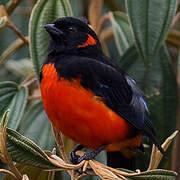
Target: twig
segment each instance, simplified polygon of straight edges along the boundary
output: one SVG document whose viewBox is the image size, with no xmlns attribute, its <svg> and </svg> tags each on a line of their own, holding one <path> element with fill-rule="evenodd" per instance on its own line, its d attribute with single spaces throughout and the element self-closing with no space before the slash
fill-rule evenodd
<svg viewBox="0 0 180 180">
<path fill-rule="evenodd" d="M 25 44 L 27 44 L 30 42 L 26 39 L 28 38 L 25 38 L 22 34 L 16 27 L 12 22 L 9 16 L 9 14 L 5 8 L 5 7 L 1 5 L 0 8 L 1 12 L 0 10 L 0 17 L 7 17 L 6 25 L 10 28 L 23 40 Z M 16 1 L 12 1 L 11 0 L 12 4 L 14 3 L 15 5 L 17 1 L 18 3 L 18 0 Z"/>
<path fill-rule="evenodd" d="M 85 161 L 83 168 L 83 172 L 85 172 L 89 163 L 88 161 Z"/>
<path fill-rule="evenodd" d="M 10 171 L 5 169 L 0 169 L 0 173 L 3 173 L 11 175 L 12 177 L 18 180 L 16 176 Z"/>
<path fill-rule="evenodd" d="M 114 34 L 113 33 L 113 28 L 111 27 L 109 27 L 105 29 L 101 32 L 99 37 L 100 41 L 106 41 L 112 38 L 113 38 Z"/>
<path fill-rule="evenodd" d="M 100 18 L 99 23 L 98 23 L 96 32 L 98 36 L 99 36 L 102 29 L 105 24 L 109 19 L 109 15 L 107 14 L 104 15 Z"/>
<path fill-rule="evenodd" d="M 12 14 L 12 13 L 14 10 L 23 0 L 12 0 L 6 4 L 6 8 L 9 15 Z"/>
<path fill-rule="evenodd" d="M 24 41 L 21 40 L 23 39 L 18 38 L 17 40 L 10 44 L 6 50 L 0 55 L 0 68 L 5 64 L 9 57 L 10 56 L 25 45 Z M 26 37 L 27 39 L 29 38 L 27 37 Z"/>
<path fill-rule="evenodd" d="M 66 163 L 68 163 L 68 159 L 65 152 L 64 144 L 63 140 L 62 133 L 58 131 L 58 129 L 52 125 L 55 138 L 56 143 L 61 156 Z"/>
<path fill-rule="evenodd" d="M 97 32 L 97 26 L 99 22 L 100 17 L 103 3 L 103 0 L 91 0 L 91 2 L 89 8 L 88 14 L 88 18 L 92 27 L 95 32 Z"/>
<path fill-rule="evenodd" d="M 37 100 L 41 98 L 41 95 L 31 95 L 33 96 L 29 96 L 28 99 L 29 100 Z"/>
<path fill-rule="evenodd" d="M 23 35 L 16 27 L 11 21 L 8 21 L 7 24 L 7 26 L 11 28 L 24 42 L 25 44 L 29 44 L 29 42 Z"/>
<path fill-rule="evenodd" d="M 156 146 L 154 144 L 153 146 L 151 156 L 150 164 L 149 165 L 148 170 L 152 170 L 157 168 L 163 156 Z M 175 131 L 172 135 L 168 137 L 162 145 L 163 150 L 166 151 L 169 146 L 173 140 L 176 136 L 178 132 L 179 131 Z"/>
<path fill-rule="evenodd" d="M 36 82 L 37 80 L 37 78 L 33 76 L 34 77 L 30 76 L 26 78 L 20 85 L 21 86 L 29 86 Z"/>
<path fill-rule="evenodd" d="M 176 22 L 180 19 L 180 13 L 179 11 L 173 19 L 171 26 L 171 28 L 175 26 Z"/>
</svg>

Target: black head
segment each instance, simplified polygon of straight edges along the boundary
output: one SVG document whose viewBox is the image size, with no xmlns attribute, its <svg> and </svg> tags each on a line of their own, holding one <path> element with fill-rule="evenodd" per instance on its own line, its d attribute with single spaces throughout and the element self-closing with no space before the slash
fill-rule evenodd
<svg viewBox="0 0 180 180">
<path fill-rule="evenodd" d="M 89 27 L 86 20 L 85 19 L 81 19 L 70 17 L 65 17 L 63 18 L 59 18 L 51 24 L 47 24 L 44 26 L 47 32 L 50 34 L 51 38 L 50 49 L 51 51 L 67 53 L 75 53 L 80 52 L 82 53 L 88 50 L 89 53 L 92 49 L 100 50 L 101 49 L 99 41 L 97 36 L 93 30 Z"/>
</svg>

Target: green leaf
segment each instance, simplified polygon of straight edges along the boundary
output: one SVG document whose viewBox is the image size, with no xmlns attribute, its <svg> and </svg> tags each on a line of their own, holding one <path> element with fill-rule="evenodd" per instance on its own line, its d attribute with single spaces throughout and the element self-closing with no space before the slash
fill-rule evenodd
<svg viewBox="0 0 180 180">
<path fill-rule="evenodd" d="M 162 85 L 162 68 L 160 64 L 159 57 L 153 58 L 151 62 L 151 66 L 149 66 L 149 68 L 146 67 L 141 59 L 141 58 L 138 53 L 136 47 L 135 49 L 135 45 L 133 45 L 127 50 L 121 58 L 119 62 L 122 68 L 130 74 L 132 78 L 134 78 L 138 84 L 145 93 L 146 95 L 150 96 L 159 92 L 159 87 L 163 86 Z"/>
<path fill-rule="evenodd" d="M 41 149 L 34 143 L 29 139 L 25 137 L 16 131 L 12 130 L 14 129 L 7 128 L 7 149 L 11 156 L 13 160 L 14 161 L 25 165 L 29 165 L 34 166 L 45 169 L 54 168 L 55 168 L 47 158 Z"/>
<path fill-rule="evenodd" d="M 165 47 L 162 47 L 157 55 L 151 61 L 152 65 L 147 68 L 144 64 L 136 49 L 132 45 L 122 57 L 119 62 L 123 69 L 128 72 L 133 79 L 135 79 L 138 84 L 145 93 L 146 95 L 152 121 L 153 121 L 154 126 L 157 131 L 157 136 L 162 138 L 158 138 L 161 142 L 167 138 L 175 129 L 177 109 L 178 98 L 176 78 L 171 66 L 169 56 L 167 51 Z M 146 169 L 149 161 L 148 157 L 150 153 L 147 152 L 144 156 L 142 161 L 142 153 L 138 158 L 138 167 L 141 167 L 142 169 Z M 150 147 L 149 150 L 150 152 Z"/>
<path fill-rule="evenodd" d="M 170 135 L 175 130 L 176 120 L 177 111 L 178 97 L 178 92 L 176 78 L 171 66 L 170 61 L 170 59 L 167 51 L 165 47 L 160 48 L 159 57 L 162 69 L 161 74 L 162 72 L 162 85 L 160 88 L 159 94 L 151 98 L 150 99 L 149 104 L 151 112 L 152 119 L 154 120 L 155 128 L 156 126 L 158 130 L 157 134 L 162 138 L 163 137 L 164 139 Z"/>
<path fill-rule="evenodd" d="M 13 98 L 9 106 L 10 112 L 8 123 L 8 127 L 15 129 L 17 129 L 24 113 L 25 108 L 27 103 L 28 91 L 27 87 L 21 87 L 14 97 Z"/>
<path fill-rule="evenodd" d="M 176 173 L 172 171 L 165 170 L 159 169 L 155 169 L 157 170 L 146 171 L 148 172 L 142 172 L 136 175 L 130 176 L 126 176 L 128 180 L 139 180 L 143 179 L 148 180 L 175 180 L 177 176 L 177 173 Z"/>
<path fill-rule="evenodd" d="M 3 81 L 5 82 L 0 82 L 0 116 L 2 116 L 2 115 L 6 109 L 7 109 L 9 104 L 14 96 L 18 91 L 18 85 L 16 83 L 9 81 Z"/>
<path fill-rule="evenodd" d="M 25 115 L 18 128 L 18 132 L 22 133 L 26 137 L 31 139 L 42 148 L 45 149 L 52 150 L 55 145 L 54 139 L 50 122 L 47 116 L 44 111 L 43 106 L 41 101 L 38 101 L 29 107 L 28 111 L 25 114 Z"/>
<path fill-rule="evenodd" d="M 115 42 L 118 49 L 119 54 L 121 55 L 132 45 L 134 41 L 132 35 L 130 25 L 128 21 L 128 18 L 126 14 L 121 12 L 110 12 L 109 14 L 113 29 L 115 37 Z"/>
<path fill-rule="evenodd" d="M 128 8 L 128 13 L 131 25 L 132 25 L 132 29 L 135 39 L 136 44 L 138 48 L 138 50 L 145 63 L 145 64 L 149 64 L 152 59 L 153 59 L 154 55 L 158 53 L 159 50 L 162 45 L 170 27 L 172 20 L 177 8 L 177 0 L 158 0 L 160 1 L 154 0 L 126 0 L 127 10 Z"/>
<path fill-rule="evenodd" d="M 7 109 L 3 115 L 2 119 L 0 123 L 0 127 L 3 127 L 7 124 L 9 116 L 9 111 L 10 113 L 9 108 L 8 111 Z"/>
<path fill-rule="evenodd" d="M 135 63 L 139 58 L 139 53 L 138 55 L 137 50 L 135 46 L 136 45 L 132 45 L 129 49 L 128 47 L 128 50 L 124 53 L 122 57 L 120 58 L 119 63 L 121 65 L 122 69 L 127 70 L 134 64 L 132 63 Z"/>
<path fill-rule="evenodd" d="M 7 81 L 3 81 L 5 82 L 0 82 L 0 101 L 1 103 L 8 99 L 8 100 L 12 100 L 10 99 L 15 95 L 18 90 L 18 86 L 15 82 Z"/>
<path fill-rule="evenodd" d="M 29 28 L 30 44 L 30 51 L 35 71 L 38 78 L 39 79 L 40 72 L 40 68 L 45 59 L 47 55 L 47 51 L 49 42 L 49 37 L 48 33 L 44 30 L 44 25 L 53 21 L 57 18 L 67 16 L 72 16 L 72 11 L 68 0 L 40 0 L 42 1 L 38 1 L 33 9 L 30 20 Z"/>
</svg>

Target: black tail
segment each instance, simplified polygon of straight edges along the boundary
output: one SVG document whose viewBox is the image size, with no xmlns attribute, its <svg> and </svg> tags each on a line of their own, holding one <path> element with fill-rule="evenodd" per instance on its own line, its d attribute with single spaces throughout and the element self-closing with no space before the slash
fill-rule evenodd
<svg viewBox="0 0 180 180">
<path fill-rule="evenodd" d="M 118 151 L 116 152 L 107 152 L 107 165 L 113 168 L 122 168 L 134 171 L 136 170 L 135 158 L 133 158 L 129 159 L 125 157 L 121 154 L 122 153 Z"/>
</svg>

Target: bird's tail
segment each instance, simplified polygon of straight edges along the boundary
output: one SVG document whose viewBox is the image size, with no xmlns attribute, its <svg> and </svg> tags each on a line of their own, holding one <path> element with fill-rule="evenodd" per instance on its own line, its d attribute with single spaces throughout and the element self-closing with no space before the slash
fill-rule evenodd
<svg viewBox="0 0 180 180">
<path fill-rule="evenodd" d="M 107 166 L 109 166 L 113 168 L 122 168 L 134 171 L 136 170 L 136 165 L 134 156 L 133 158 L 127 158 L 124 156 L 123 155 L 121 152 L 117 151 L 115 152 L 107 152 Z"/>
</svg>

